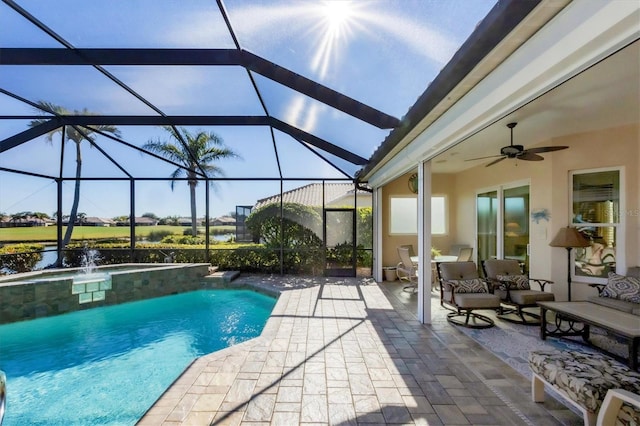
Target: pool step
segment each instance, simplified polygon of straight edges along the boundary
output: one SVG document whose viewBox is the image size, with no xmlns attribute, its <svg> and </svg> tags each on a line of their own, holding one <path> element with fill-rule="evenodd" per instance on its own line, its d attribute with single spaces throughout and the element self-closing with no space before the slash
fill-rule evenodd
<svg viewBox="0 0 640 426">
<path fill-rule="evenodd" d="M 240 275 L 240 271 L 215 271 L 207 276 L 203 277 L 204 282 L 212 286 L 224 285 L 229 283 L 235 279 Z"/>
</svg>

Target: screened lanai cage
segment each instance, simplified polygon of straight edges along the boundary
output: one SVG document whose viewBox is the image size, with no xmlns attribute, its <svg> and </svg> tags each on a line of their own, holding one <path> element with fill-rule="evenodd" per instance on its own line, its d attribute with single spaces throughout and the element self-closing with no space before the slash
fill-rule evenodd
<svg viewBox="0 0 640 426">
<path fill-rule="evenodd" d="M 88 2 L 77 0 L 54 2 L 4 0 L 0 5 L 0 209 L 0 250 L 2 273 L 20 272 L 52 266 L 78 266 L 89 250 L 98 250 L 100 263 L 153 262 L 206 262 L 225 270 L 338 275 L 371 274 L 372 257 L 372 194 L 365 182 L 358 182 L 355 176 L 407 110 L 494 2 L 439 4 L 440 32 L 418 24 L 438 19 L 426 2 L 304 2 L 141 1 Z"/>
</svg>

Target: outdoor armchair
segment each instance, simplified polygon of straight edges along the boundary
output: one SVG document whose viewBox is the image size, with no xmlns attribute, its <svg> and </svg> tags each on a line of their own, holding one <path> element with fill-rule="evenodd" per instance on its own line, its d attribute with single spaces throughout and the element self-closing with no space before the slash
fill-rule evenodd
<svg viewBox="0 0 640 426">
<path fill-rule="evenodd" d="M 500 318 L 508 321 L 520 323 L 526 325 L 540 325 L 540 315 L 533 312 L 525 311 L 524 308 L 538 308 L 537 302 L 555 300 L 553 293 L 545 292 L 544 289 L 547 284 L 553 284 L 550 280 L 531 278 L 522 272 L 519 261 L 512 259 L 490 259 L 482 261 L 483 273 L 492 286 L 494 294 L 500 297 L 502 303 L 512 306 L 512 309 L 504 310 Z M 538 285 L 540 290 L 531 290 L 531 283 Z M 512 318 L 514 313 L 517 318 Z"/>
<path fill-rule="evenodd" d="M 479 310 L 500 310 L 501 302 L 499 297 L 491 293 L 487 283 L 479 277 L 478 271 L 475 262 L 469 261 L 467 262 L 447 262 L 437 263 L 438 278 L 440 283 L 441 306 L 451 311 L 447 316 L 447 320 L 451 323 L 470 328 L 486 328 L 494 326 L 494 322 L 491 318 L 474 311 Z"/>
</svg>

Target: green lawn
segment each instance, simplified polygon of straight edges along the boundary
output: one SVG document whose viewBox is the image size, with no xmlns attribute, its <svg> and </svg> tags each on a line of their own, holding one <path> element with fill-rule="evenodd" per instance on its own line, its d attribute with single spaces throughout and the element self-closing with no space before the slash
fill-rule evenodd
<svg viewBox="0 0 640 426">
<path fill-rule="evenodd" d="M 56 226 L 49 226 L 46 227 L 4 228 L 0 228 L 0 242 L 55 242 L 57 238 Z M 122 238 L 128 238 L 130 234 L 130 227 L 100 227 L 76 226 L 73 231 L 72 240 L 87 240 Z M 136 236 L 140 238 L 148 236 L 151 232 L 168 231 L 175 234 L 182 235 L 186 227 L 179 226 L 160 225 L 156 226 L 138 226 L 135 230 Z M 235 233 L 235 226 L 212 226 L 210 229 L 212 234 Z M 198 229 L 204 232 L 204 226 Z M 63 226 L 63 235 L 66 230 Z"/>
</svg>

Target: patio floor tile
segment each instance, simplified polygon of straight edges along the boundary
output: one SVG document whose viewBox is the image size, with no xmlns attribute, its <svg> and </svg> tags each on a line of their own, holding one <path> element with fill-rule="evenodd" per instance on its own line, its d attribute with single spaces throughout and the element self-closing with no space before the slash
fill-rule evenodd
<svg viewBox="0 0 640 426">
<path fill-rule="evenodd" d="M 368 279 L 269 277 L 267 281 L 276 290 L 282 290 L 273 312 L 260 337 L 202 357 L 183 373 L 141 420 L 141 424 L 226 424 L 233 425 L 354 424 L 493 424 L 498 425 L 573 424 L 581 418 L 559 403 L 544 405 L 531 402 L 529 381 L 437 315 L 431 325 L 419 324 L 410 304 L 402 300 L 392 285 L 379 285 Z M 231 285 L 265 287 L 264 277 L 244 274 Z"/>
</svg>

